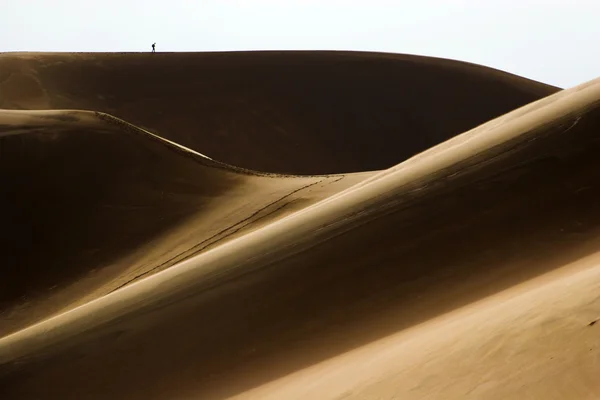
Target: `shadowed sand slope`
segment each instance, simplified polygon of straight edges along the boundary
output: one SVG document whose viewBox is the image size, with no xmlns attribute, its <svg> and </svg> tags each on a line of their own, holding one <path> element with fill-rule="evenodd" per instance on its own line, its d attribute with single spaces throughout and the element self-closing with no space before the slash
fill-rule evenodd
<svg viewBox="0 0 600 400">
<path fill-rule="evenodd" d="M 557 88 L 481 66 L 442 59 L 390 54 L 340 52 L 235 52 L 229 53 L 85 54 L 0 54 L 0 108 L 29 109 L 88 109 L 110 113 L 213 158 L 237 166 L 261 171 L 300 174 L 344 173 L 388 168 L 432 146 L 500 115 L 555 92 Z"/>
<path fill-rule="evenodd" d="M 600 139 L 600 80 L 546 98 L 476 128 L 324 200 L 74 310 L 0 339 L 0 386 L 10 399 L 46 398 L 151 399 L 193 398 L 286 399 L 532 399 L 599 398 L 600 386 L 596 376 L 600 347 L 599 324 L 594 323 L 600 316 L 600 261 L 595 254 L 599 249 Z"/>
<path fill-rule="evenodd" d="M 4 333 L 57 311 L 84 302 L 181 261 L 206 249 L 340 190 L 365 176 L 361 174 L 351 176 L 287 177 L 259 174 L 230 167 L 163 140 L 126 123 L 102 114 L 77 111 L 0 111 L 0 181 L 2 185 L 0 208 L 3 212 L 0 281 L 0 330 Z"/>
</svg>

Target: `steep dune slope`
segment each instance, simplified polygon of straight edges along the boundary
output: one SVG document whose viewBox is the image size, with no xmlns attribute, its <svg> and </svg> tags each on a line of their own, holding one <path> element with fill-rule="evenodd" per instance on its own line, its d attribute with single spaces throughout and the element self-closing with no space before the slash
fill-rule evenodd
<svg viewBox="0 0 600 400">
<path fill-rule="evenodd" d="M 31 109 L 88 109 L 110 113 L 217 160 L 241 167 L 268 172 L 303 174 L 344 173 L 388 168 L 432 146 L 500 115 L 555 92 L 556 88 L 485 67 L 449 60 L 404 55 L 340 52 L 236 52 L 228 53 L 88 54 L 0 54 L 0 108 Z"/>
<path fill-rule="evenodd" d="M 215 245 L 318 200 L 359 180 L 365 175 L 296 178 L 263 175 L 230 167 L 168 142 L 108 116 L 91 112 L 71 111 L 50 112 L 0 111 L 0 180 L 3 194 L 0 201 L 3 217 L 0 255 L 0 331 L 4 333 L 69 306 L 79 304 L 174 264 Z"/>
<path fill-rule="evenodd" d="M 561 283 L 555 276 L 514 288 L 517 298 L 497 293 L 598 251 L 600 178 L 600 80 L 556 94 L 472 130 L 328 199 L 72 311 L 0 339 L 1 386 L 10 398 L 30 398 L 42 395 L 59 398 L 165 399 L 170 398 L 311 398 L 330 399 L 375 398 L 563 398 L 567 392 L 586 399 L 600 396 L 594 365 L 600 346 L 595 315 L 598 311 L 596 258 Z M 367 344 L 406 330 L 407 337 L 392 336 L 389 361 L 376 345 L 371 353 Z M 316 367 L 317 373 L 297 371 L 330 359 L 336 369 Z M 343 364 L 333 358 L 354 349 L 367 355 L 352 353 Z M 523 331 L 503 324 L 523 322 Z M 416 324 L 433 321 L 429 330 Z M 535 369 L 527 362 L 536 359 Z"/>
</svg>

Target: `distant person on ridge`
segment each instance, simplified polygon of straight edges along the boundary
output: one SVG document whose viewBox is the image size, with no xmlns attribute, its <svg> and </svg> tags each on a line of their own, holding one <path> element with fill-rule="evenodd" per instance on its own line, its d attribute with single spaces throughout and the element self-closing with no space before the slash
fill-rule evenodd
<svg viewBox="0 0 600 400">
<path fill-rule="evenodd" d="M 152 53 L 155 53 L 155 47 L 156 43 L 153 43 L 152 46 Z"/>
</svg>

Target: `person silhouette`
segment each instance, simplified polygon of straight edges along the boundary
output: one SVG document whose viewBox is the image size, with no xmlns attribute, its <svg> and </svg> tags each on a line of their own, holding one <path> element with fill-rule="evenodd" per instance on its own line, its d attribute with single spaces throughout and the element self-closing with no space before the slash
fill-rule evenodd
<svg viewBox="0 0 600 400">
<path fill-rule="evenodd" d="M 155 47 L 156 43 L 153 43 L 152 46 L 152 53 L 155 53 Z"/>
</svg>

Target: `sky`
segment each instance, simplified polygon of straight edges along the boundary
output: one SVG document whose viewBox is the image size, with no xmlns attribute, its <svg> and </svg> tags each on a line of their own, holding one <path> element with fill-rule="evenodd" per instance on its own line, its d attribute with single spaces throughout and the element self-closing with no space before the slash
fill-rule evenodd
<svg viewBox="0 0 600 400">
<path fill-rule="evenodd" d="M 454 59 L 488 66 L 564 88 L 573 86 L 600 76 L 600 0 L 311 0 L 110 0 L 96 1 L 74 0 L 1 0 L 0 52 L 17 51 L 62 51 L 121 52 L 151 51 L 151 43 L 156 42 L 157 51 L 316 50 L 354 50 L 414 54 Z"/>
</svg>

